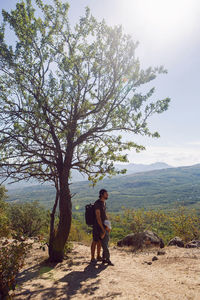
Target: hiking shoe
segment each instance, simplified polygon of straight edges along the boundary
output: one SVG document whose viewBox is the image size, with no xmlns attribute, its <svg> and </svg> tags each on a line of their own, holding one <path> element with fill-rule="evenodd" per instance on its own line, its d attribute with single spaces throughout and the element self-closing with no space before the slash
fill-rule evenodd
<svg viewBox="0 0 200 300">
<path fill-rule="evenodd" d="M 107 264 L 111 266 L 115 266 L 114 265 L 109 259 L 103 259 L 102 264 Z"/>
<path fill-rule="evenodd" d="M 96 263 L 98 261 L 94 258 L 92 259 L 91 259 L 90 263 Z"/>
<path fill-rule="evenodd" d="M 107 262 L 108 265 L 113 266 L 115 265 L 109 260 Z"/>
<path fill-rule="evenodd" d="M 97 261 L 103 261 L 103 259 L 100 255 L 98 258 L 97 256 Z"/>
</svg>

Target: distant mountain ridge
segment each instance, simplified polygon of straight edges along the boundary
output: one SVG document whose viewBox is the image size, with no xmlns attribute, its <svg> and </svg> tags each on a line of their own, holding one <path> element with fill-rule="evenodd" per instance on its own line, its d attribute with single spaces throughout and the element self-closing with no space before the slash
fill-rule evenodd
<svg viewBox="0 0 200 300">
<path fill-rule="evenodd" d="M 122 176 L 135 173 L 162 169 L 168 168 L 172 167 L 167 164 L 162 162 L 155 162 L 157 163 L 147 164 L 132 164 L 134 163 L 126 164 L 116 164 L 116 166 L 115 166 L 117 170 L 127 169 L 127 173 L 119 176 Z M 31 182 L 22 181 L 19 183 L 14 184 L 10 185 L 6 185 L 8 189 L 18 188 L 20 186 L 26 187 L 29 186 L 38 185 L 38 182 L 33 179 Z M 87 177 L 79 172 L 75 170 L 72 170 L 72 182 L 87 181 Z"/>
<path fill-rule="evenodd" d="M 117 164 L 116 167 L 116 168 L 120 170 L 125 169 L 127 169 L 126 175 L 131 174 L 143 172 L 157 170 L 171 168 L 173 167 L 163 162 L 155 162 L 157 163 L 147 164 L 133 164 L 133 163 L 121 165 Z"/>
<path fill-rule="evenodd" d="M 154 170 L 158 170 L 172 167 L 163 162 L 155 162 L 157 163 L 147 164 L 135 164 L 131 163 L 127 164 L 116 164 L 115 166 L 117 170 L 127 169 L 127 170 L 126 174 L 120 175 L 121 176 L 132 174 L 140 172 L 144 172 Z M 87 177 L 79 173 L 78 171 L 72 170 L 72 181 L 76 182 L 80 181 L 84 181 L 87 180 Z"/>
<path fill-rule="evenodd" d="M 72 200 L 73 208 L 74 211 L 84 211 L 84 208 L 87 203 L 94 202 L 98 197 L 98 191 L 102 188 L 106 188 L 109 193 L 109 198 L 107 202 L 108 211 L 119 212 L 122 210 L 122 206 L 129 208 L 143 208 L 147 209 L 154 208 L 172 208 L 178 205 L 184 205 L 189 207 L 200 208 L 200 164 L 187 167 L 167 168 L 159 170 L 148 171 L 122 176 L 117 176 L 110 179 L 105 179 L 97 184 L 94 188 L 90 187 L 88 181 L 74 182 L 71 186 L 71 191 L 74 196 Z M 37 200 L 47 207 L 51 208 L 55 198 L 55 191 L 53 187 L 49 185 L 39 185 L 37 186 L 16 188 L 8 191 L 9 199 L 7 200 L 13 202 L 24 201 L 30 201 Z"/>
</svg>

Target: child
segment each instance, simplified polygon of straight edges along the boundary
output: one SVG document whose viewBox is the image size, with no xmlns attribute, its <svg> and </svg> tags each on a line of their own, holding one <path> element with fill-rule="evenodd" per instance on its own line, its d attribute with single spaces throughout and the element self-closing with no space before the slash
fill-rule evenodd
<svg viewBox="0 0 200 300">
<path fill-rule="evenodd" d="M 106 220 L 105 219 L 104 224 L 106 228 L 105 229 L 109 232 L 110 232 L 112 227 L 111 226 L 111 222 L 109 220 Z"/>
<path fill-rule="evenodd" d="M 111 222 L 109 220 L 105 220 L 104 223 L 105 228 L 106 232 L 105 233 L 101 238 L 101 242 L 103 250 L 103 260 L 102 262 L 103 264 L 106 263 L 109 265 L 114 266 L 114 265 L 110 260 L 110 255 L 108 247 L 109 237 L 109 233 L 111 229 Z"/>
</svg>

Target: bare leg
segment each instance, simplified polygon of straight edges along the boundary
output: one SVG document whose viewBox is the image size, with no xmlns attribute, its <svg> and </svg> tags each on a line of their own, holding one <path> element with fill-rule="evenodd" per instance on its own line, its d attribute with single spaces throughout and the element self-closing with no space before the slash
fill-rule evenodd
<svg viewBox="0 0 200 300">
<path fill-rule="evenodd" d="M 97 243 L 98 242 L 92 241 L 91 248 L 91 260 L 95 258 L 95 250 Z"/>
<path fill-rule="evenodd" d="M 101 243 L 100 239 L 97 243 L 97 257 L 98 259 L 101 255 L 100 256 L 101 248 Z"/>
</svg>

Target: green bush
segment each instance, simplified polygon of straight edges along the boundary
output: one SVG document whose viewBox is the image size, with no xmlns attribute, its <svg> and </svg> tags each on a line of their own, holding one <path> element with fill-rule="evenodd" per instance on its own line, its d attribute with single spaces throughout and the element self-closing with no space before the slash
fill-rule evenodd
<svg viewBox="0 0 200 300">
<path fill-rule="evenodd" d="M 15 240 L 9 244 L 5 242 L 3 244 L 0 249 L 0 296 L 4 299 L 9 299 L 13 298 L 9 296 L 9 292 L 10 290 L 14 290 L 16 285 L 16 277 L 19 271 L 19 270 L 23 265 L 26 254 L 28 250 L 31 246 L 23 242 L 19 243 L 19 242 Z"/>
<path fill-rule="evenodd" d="M 10 219 L 11 229 L 15 231 L 16 235 L 16 236 L 20 236 L 31 237 L 39 235 L 43 232 L 48 232 L 49 224 L 48 212 L 41 206 L 39 205 L 37 201 L 35 201 L 31 203 L 19 203 L 10 205 Z"/>
<path fill-rule="evenodd" d="M 73 244 L 72 243 L 68 241 L 65 245 L 64 250 L 64 255 L 67 259 L 68 254 L 72 252 L 73 248 Z"/>
<path fill-rule="evenodd" d="M 196 210 L 195 209 L 191 210 L 189 210 L 184 207 L 180 206 L 176 211 L 171 213 L 170 217 L 170 221 L 171 229 L 175 237 L 175 235 L 180 237 L 186 242 L 187 242 L 194 239 L 199 239 L 200 237 L 200 229 L 199 216 Z"/>
<path fill-rule="evenodd" d="M 8 205 L 5 201 L 6 197 L 7 198 L 6 194 L 6 190 L 4 186 L 0 186 L 0 238 L 3 237 L 8 237 L 10 233 L 10 227 L 8 213 Z"/>
<path fill-rule="evenodd" d="M 89 241 L 90 243 L 92 239 L 91 232 L 91 228 L 86 225 L 80 221 L 75 219 L 72 219 L 72 222 L 69 236 L 68 240 L 71 241 L 75 241 L 80 242 L 80 241 L 88 243 Z"/>
<path fill-rule="evenodd" d="M 136 210 L 132 210 L 128 209 L 124 210 L 121 215 L 111 215 L 112 226 L 111 237 L 113 240 L 115 242 L 121 239 L 130 233 L 135 233 L 146 230 L 150 230 L 156 233 L 163 239 L 165 243 L 168 243 L 171 238 L 178 236 L 182 238 L 186 242 L 191 240 L 200 238 L 200 230 L 199 215 L 197 210 L 189 210 L 184 207 L 179 207 L 170 211 L 154 210 L 146 211 L 142 209 Z"/>
</svg>

